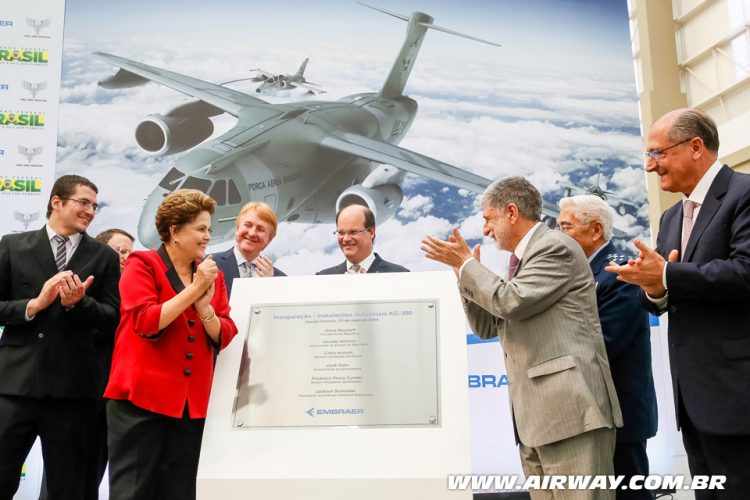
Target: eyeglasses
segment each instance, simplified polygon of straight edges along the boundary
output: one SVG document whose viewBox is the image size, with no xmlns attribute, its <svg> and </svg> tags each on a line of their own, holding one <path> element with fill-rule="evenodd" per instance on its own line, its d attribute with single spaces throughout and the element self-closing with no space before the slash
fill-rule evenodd
<svg viewBox="0 0 750 500">
<path fill-rule="evenodd" d="M 346 236 L 354 237 L 362 233 L 369 231 L 369 229 L 362 229 L 358 230 L 348 230 L 350 231 L 337 230 L 333 232 L 333 235 L 339 237 L 337 238 L 342 238 Z"/>
<path fill-rule="evenodd" d="M 691 137 L 682 141 L 660 149 L 656 149 L 644 152 L 644 156 L 646 161 L 653 159 L 654 160 L 658 160 L 663 158 L 667 155 L 665 153 L 669 150 L 690 141 L 694 138 Z"/>
<path fill-rule="evenodd" d="M 96 213 L 100 210 L 100 205 L 87 199 L 65 198 L 60 199 L 73 201 L 77 203 L 86 210 L 91 209 Z"/>
</svg>

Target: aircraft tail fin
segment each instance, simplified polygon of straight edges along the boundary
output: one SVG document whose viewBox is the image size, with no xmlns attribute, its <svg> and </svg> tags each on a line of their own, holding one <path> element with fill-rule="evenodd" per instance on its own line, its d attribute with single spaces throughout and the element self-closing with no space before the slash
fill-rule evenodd
<svg viewBox="0 0 750 500">
<path fill-rule="evenodd" d="M 428 29 L 439 31 L 483 43 L 499 47 L 499 44 L 464 34 L 433 24 L 433 18 L 427 14 L 420 12 L 414 12 L 410 17 L 366 4 L 358 1 L 360 5 L 407 22 L 407 34 L 401 49 L 382 88 L 380 93 L 383 97 L 392 98 L 402 95 L 425 35 Z"/>
<path fill-rule="evenodd" d="M 303 76 L 306 69 L 307 63 L 308 65 L 309 58 L 305 58 L 295 75 L 295 78 L 301 80 L 299 81 L 303 81 Z"/>
</svg>

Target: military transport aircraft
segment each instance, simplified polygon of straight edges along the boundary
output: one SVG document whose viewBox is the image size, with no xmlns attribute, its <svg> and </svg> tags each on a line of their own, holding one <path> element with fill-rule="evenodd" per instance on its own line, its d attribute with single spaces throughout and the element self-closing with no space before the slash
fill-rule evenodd
<svg viewBox="0 0 750 500">
<path fill-rule="evenodd" d="M 397 146 L 412 125 L 417 111 L 417 102 L 402 94 L 426 32 L 431 29 L 492 45 L 496 44 L 434 25 L 432 16 L 416 11 L 410 17 L 363 4 L 367 7 L 408 22 L 406 38 L 380 92 L 354 94 L 335 101 L 309 101 L 281 104 L 271 104 L 243 92 L 102 52 L 95 55 L 119 67 L 118 73 L 98 83 L 104 88 L 117 89 L 142 85 L 150 81 L 166 86 L 195 99 L 165 113 L 146 116 L 136 127 L 135 138 L 138 145 L 147 152 L 168 155 L 190 150 L 176 161 L 146 200 L 138 226 L 138 238 L 144 246 L 154 248 L 160 242 L 153 223 L 155 212 L 165 195 L 179 188 L 194 188 L 206 193 L 217 201 L 213 222 L 214 244 L 233 238 L 235 217 L 242 205 L 250 201 L 264 201 L 274 209 L 281 222 L 332 223 L 337 210 L 351 204 L 362 204 L 372 209 L 379 223 L 395 215 L 403 198 L 401 184 L 407 172 L 475 192 L 482 192 L 491 182 L 486 178 L 426 156 Z M 214 130 L 210 118 L 227 112 L 238 120 L 231 130 L 205 143 Z"/>
<path fill-rule="evenodd" d="M 325 93 L 325 90 L 321 89 L 320 85 L 307 81 L 304 77 L 304 73 L 310 58 L 305 58 L 297 72 L 293 74 L 274 74 L 259 68 L 252 69 L 249 71 L 257 73 L 256 77 L 251 78 L 251 81 L 258 82 L 263 82 L 255 89 L 256 93 L 272 93 L 277 90 L 290 90 L 299 87 L 305 88 L 309 94 Z"/>
</svg>

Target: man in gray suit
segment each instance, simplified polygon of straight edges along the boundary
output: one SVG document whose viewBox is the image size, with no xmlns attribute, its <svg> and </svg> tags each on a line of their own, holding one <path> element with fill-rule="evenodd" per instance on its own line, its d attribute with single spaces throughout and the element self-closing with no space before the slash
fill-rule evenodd
<svg viewBox="0 0 750 500">
<path fill-rule="evenodd" d="M 498 276 L 480 263 L 479 245 L 472 251 L 456 229 L 446 242 L 429 236 L 421 244 L 427 257 L 451 266 L 457 274 L 467 316 L 473 329 L 482 338 L 499 337 L 504 351 L 512 411 L 522 465 L 526 475 L 612 474 L 616 427 L 622 425 L 622 417 L 610 371 L 598 315 L 594 280 L 585 255 L 575 240 L 560 232 L 548 229 L 540 220 L 542 199 L 536 188 L 520 176 L 494 182 L 483 194 L 484 234 L 494 239 L 501 249 L 512 252 L 508 279 Z M 532 499 L 615 499 L 613 490 L 553 490 L 531 490 Z"/>
<path fill-rule="evenodd" d="M 317 275 L 338 274 L 349 274 L 395 272 L 409 272 L 402 266 L 386 261 L 373 251 L 375 236 L 375 216 L 369 208 L 361 205 L 350 205 L 337 212 L 336 223 L 337 228 L 335 232 L 338 244 L 345 257 L 345 261 L 338 265 L 319 271 Z"/>
</svg>

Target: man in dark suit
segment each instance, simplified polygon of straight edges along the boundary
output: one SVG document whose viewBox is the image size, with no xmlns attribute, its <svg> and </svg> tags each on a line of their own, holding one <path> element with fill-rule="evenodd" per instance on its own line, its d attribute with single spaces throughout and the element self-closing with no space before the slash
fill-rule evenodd
<svg viewBox="0 0 750 500">
<path fill-rule="evenodd" d="M 745 499 L 750 481 L 750 392 L 747 385 L 750 380 L 750 209 L 750 176 L 735 172 L 718 161 L 719 137 L 714 121 L 702 112 L 694 109 L 681 109 L 669 113 L 654 123 L 647 137 L 646 169 L 659 175 L 661 188 L 666 191 L 683 193 L 684 199 L 662 214 L 655 250 L 637 240 L 639 255 L 624 265 L 611 264 L 606 270 L 618 273 L 620 279 L 641 286 L 641 302 L 656 315 L 668 311 L 669 352 L 677 416 L 692 475 L 726 475 L 725 490 L 696 490 L 696 498 Z"/>
<path fill-rule="evenodd" d="M 367 207 L 360 205 L 350 205 L 337 212 L 336 221 L 337 228 L 335 232 L 338 244 L 345 257 L 345 261 L 338 265 L 318 271 L 317 275 L 399 272 L 409 272 L 405 267 L 384 260 L 378 254 L 373 252 L 373 248 L 375 237 L 375 218 L 373 212 Z"/>
<path fill-rule="evenodd" d="M 600 198 L 593 195 L 582 195 L 561 199 L 559 205 L 561 210 L 558 219 L 559 228 L 578 242 L 588 259 L 596 284 L 597 306 L 613 380 L 623 415 L 623 427 L 617 429 L 614 457 L 614 474 L 626 476 L 626 482 L 632 476 L 649 474 L 649 466 L 645 442 L 656 434 L 658 421 L 656 396 L 651 365 L 650 325 L 647 312 L 640 304 L 640 290 L 637 286 L 617 280 L 615 275 L 604 270 L 606 264 L 613 261 L 623 263 L 628 259 L 619 254 L 611 241 L 613 224 L 612 209 Z M 649 500 L 653 498 L 651 491 L 644 489 L 616 490 L 617 500 Z"/>
<path fill-rule="evenodd" d="M 101 396 L 94 343 L 94 335 L 113 335 L 118 321 L 119 298 L 118 291 L 119 270 L 118 257 L 111 249 L 89 237 L 85 232 L 96 212 L 97 187 L 84 177 L 68 175 L 57 180 L 52 189 L 47 212 L 48 223 L 40 230 L 3 236 L 0 242 L 0 324 L 6 325 L 0 341 L 0 494 L 0 500 L 11 500 L 18 487 L 23 462 L 37 436 L 41 440 L 49 498 L 77 500 L 88 498 L 86 463 L 89 452 L 89 435 L 95 412 L 95 401 Z"/>
<path fill-rule="evenodd" d="M 235 244 L 228 250 L 217 253 L 212 256 L 217 265 L 223 273 L 228 293 L 231 295 L 231 289 L 234 278 L 281 276 L 287 276 L 283 272 L 273 266 L 271 260 L 260 254 L 275 237 L 278 223 L 276 216 L 270 206 L 262 202 L 250 202 L 241 209 L 236 220 Z"/>
</svg>

